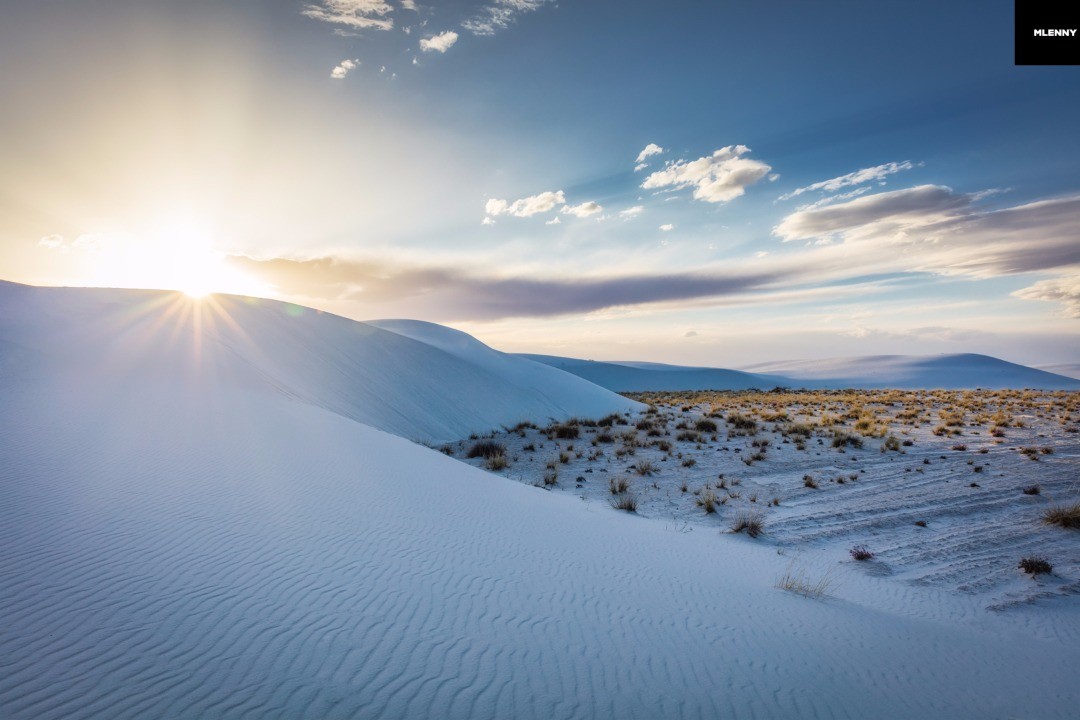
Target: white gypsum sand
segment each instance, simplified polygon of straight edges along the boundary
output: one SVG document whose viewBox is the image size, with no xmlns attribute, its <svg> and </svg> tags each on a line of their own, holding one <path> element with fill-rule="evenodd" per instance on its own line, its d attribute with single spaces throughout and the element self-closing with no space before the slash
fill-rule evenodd
<svg viewBox="0 0 1080 720">
<path fill-rule="evenodd" d="M 463 420 L 435 395 L 434 378 L 452 387 L 463 369 L 448 357 L 424 354 L 412 345 L 367 347 L 340 319 L 303 313 L 299 322 L 273 304 L 226 300 L 236 330 L 194 322 L 154 293 L 41 290 L 46 309 L 4 296 L 0 353 L 0 569 L 1 709 L 10 718 L 264 717 L 315 718 L 997 717 L 1072 717 L 1078 701 L 1076 635 L 1039 636 L 996 615 L 955 612 L 952 594 L 917 587 L 887 607 L 872 603 L 886 579 L 849 574 L 845 594 L 815 600 L 773 587 L 790 562 L 772 546 L 714 532 L 675 532 L 664 524 L 501 479 L 361 422 L 374 405 L 403 436 L 428 428 L 433 438 L 493 413 L 489 426 L 509 421 L 505 395 Z M 603 393 L 596 409 L 564 407 L 567 413 L 596 416 L 633 407 Z M 1076 629 L 1074 604 L 1047 610 L 1061 627 Z M 809 556 L 802 559 L 813 578 L 830 564 Z M 343 401 L 341 373 L 362 386 Z"/>
</svg>

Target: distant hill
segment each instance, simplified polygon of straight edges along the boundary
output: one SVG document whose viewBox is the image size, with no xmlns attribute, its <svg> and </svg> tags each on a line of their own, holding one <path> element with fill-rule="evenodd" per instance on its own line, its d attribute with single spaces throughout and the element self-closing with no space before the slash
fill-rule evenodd
<svg viewBox="0 0 1080 720">
<path fill-rule="evenodd" d="M 772 362 L 752 365 L 738 370 L 682 366 L 630 361 L 602 362 L 546 355 L 527 354 L 523 357 L 567 371 L 608 389 L 624 392 L 654 391 L 771 389 L 777 387 L 834 389 L 845 388 L 950 389 L 987 389 L 1022 388 L 1080 390 L 1080 380 L 979 354 L 959 354 L 932 356 L 889 355 Z"/>
</svg>

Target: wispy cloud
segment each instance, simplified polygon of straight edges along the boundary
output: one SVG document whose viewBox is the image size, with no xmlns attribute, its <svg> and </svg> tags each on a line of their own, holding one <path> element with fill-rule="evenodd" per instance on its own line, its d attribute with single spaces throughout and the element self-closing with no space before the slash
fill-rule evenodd
<svg viewBox="0 0 1080 720">
<path fill-rule="evenodd" d="M 910 161 L 892 162 L 859 170 L 800 188 L 781 196 L 778 200 L 786 200 L 808 192 L 819 191 L 834 192 L 842 188 L 874 181 L 880 181 L 888 176 L 915 167 Z"/>
<path fill-rule="evenodd" d="M 669 223 L 658 226 L 660 230 L 664 232 L 668 232 L 672 231 L 676 225 Z"/>
<path fill-rule="evenodd" d="M 648 158 L 651 156 L 663 153 L 664 149 L 660 146 L 654 143 L 649 143 L 638 155 L 635 162 L 639 164 L 643 163 Z"/>
<path fill-rule="evenodd" d="M 777 277 L 767 273 L 739 275 L 684 273 L 577 279 L 541 279 L 530 277 L 493 278 L 471 275 L 458 270 L 394 267 L 379 263 L 348 261 L 330 258 L 303 260 L 274 259 L 257 260 L 244 256 L 229 256 L 230 264 L 274 286 L 287 295 L 355 302 L 373 315 L 391 312 L 444 320 L 490 320 L 514 317 L 544 317 L 585 313 L 616 307 L 676 301 L 707 296 L 719 296 L 752 290 L 774 281 Z"/>
<path fill-rule="evenodd" d="M 488 216 L 497 216 L 505 214 L 517 217 L 529 217 L 541 213 L 548 212 L 566 203 L 564 192 L 560 191 L 547 191 L 534 195 L 512 201 L 501 199 L 490 199 L 486 202 L 485 209 Z"/>
<path fill-rule="evenodd" d="M 716 150 L 712 155 L 690 161 L 682 160 L 668 163 L 663 169 L 649 175 L 641 185 L 644 189 L 667 188 L 678 189 L 693 188 L 693 198 L 712 203 L 727 202 L 745 194 L 745 188 L 759 181 L 769 173 L 771 167 L 763 162 L 743 157 L 751 151 L 745 145 L 733 145 Z"/>
<path fill-rule="evenodd" d="M 349 72 L 357 67 L 358 61 L 349 59 L 345 59 L 331 70 L 331 78 L 336 79 L 344 79 Z"/>
<path fill-rule="evenodd" d="M 774 233 L 787 241 L 826 237 L 836 233 L 869 228 L 876 233 L 888 228 L 900 229 L 932 224 L 953 216 L 971 205 L 972 195 L 954 193 L 948 186 L 923 185 L 916 187 L 864 196 L 843 203 L 797 211 L 789 215 L 775 228 Z"/>
<path fill-rule="evenodd" d="M 637 205 L 626 209 L 619 212 L 619 216 L 626 218 L 631 218 L 636 217 L 640 215 L 644 212 L 644 207 L 640 205 Z"/>
<path fill-rule="evenodd" d="M 393 20 L 385 16 L 393 12 L 393 7 L 384 0 L 321 0 L 305 6 L 302 12 L 305 16 L 326 22 L 356 29 L 367 29 L 390 30 L 393 26 Z"/>
<path fill-rule="evenodd" d="M 602 206 L 594 201 L 588 201 L 575 206 L 564 206 L 561 211 L 565 214 L 570 214 L 580 218 L 587 217 L 601 213 L 603 209 Z"/>
<path fill-rule="evenodd" d="M 499 30 L 504 29 L 514 22 L 519 15 L 537 10 L 552 0 L 494 0 L 482 8 L 476 15 L 462 23 L 462 27 L 476 35 L 493 35 Z"/>
<path fill-rule="evenodd" d="M 456 32 L 448 30 L 428 38 L 421 39 L 419 43 L 420 49 L 425 52 L 435 52 L 444 53 L 457 42 L 459 37 Z"/>
<path fill-rule="evenodd" d="M 1069 276 L 1039 281 L 1029 287 L 1013 292 L 1013 296 L 1023 299 L 1053 302 L 1058 302 L 1062 304 L 1064 313 L 1067 317 L 1080 318 L 1080 267 L 1075 274 Z"/>
</svg>

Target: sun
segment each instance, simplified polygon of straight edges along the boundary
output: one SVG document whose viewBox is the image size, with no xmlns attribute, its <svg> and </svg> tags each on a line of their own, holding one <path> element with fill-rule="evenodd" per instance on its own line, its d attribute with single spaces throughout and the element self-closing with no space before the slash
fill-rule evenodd
<svg viewBox="0 0 1080 720">
<path fill-rule="evenodd" d="M 163 289 L 178 291 L 193 299 L 200 299 L 214 293 L 266 296 L 268 289 L 231 265 L 226 254 L 217 248 L 212 235 L 187 218 L 156 223 L 153 229 L 137 236 L 103 245 L 96 249 L 93 260 L 95 284 L 104 286 Z"/>
</svg>

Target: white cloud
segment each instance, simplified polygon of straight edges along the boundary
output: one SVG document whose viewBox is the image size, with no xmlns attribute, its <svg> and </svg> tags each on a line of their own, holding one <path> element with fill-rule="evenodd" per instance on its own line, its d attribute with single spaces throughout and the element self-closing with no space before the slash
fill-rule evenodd
<svg viewBox="0 0 1080 720">
<path fill-rule="evenodd" d="M 564 214 L 571 214 L 577 217 L 582 218 L 594 215 L 603 211 L 603 207 L 594 201 L 588 201 L 575 206 L 566 206 L 561 209 Z"/>
<path fill-rule="evenodd" d="M 827 192 L 834 192 L 844 187 L 882 180 L 889 175 L 914 168 L 914 164 L 909 161 L 898 162 L 892 162 L 860 170 L 803 187 L 781 196 L 778 200 L 786 200 L 808 192 L 821 190 Z"/>
<path fill-rule="evenodd" d="M 669 162 L 664 169 L 650 174 L 642 184 L 642 188 L 666 188 L 679 189 L 693 187 L 693 198 L 712 203 L 727 202 L 744 194 L 745 188 L 757 182 L 767 175 L 772 167 L 762 162 L 741 157 L 750 151 L 745 145 L 723 147 L 711 155 L 691 161 Z"/>
<path fill-rule="evenodd" d="M 824 197 L 810 203 L 797 207 L 795 211 L 802 211 L 809 210 L 830 205 L 862 195 L 870 191 L 870 187 L 860 187 L 848 192 Z"/>
<path fill-rule="evenodd" d="M 430 52 L 434 51 L 444 53 L 457 42 L 459 37 L 457 33 L 448 30 L 428 38 L 421 39 L 419 44 L 422 51 L 426 52 Z"/>
<path fill-rule="evenodd" d="M 359 61 L 347 59 L 337 65 L 331 72 L 331 78 L 336 79 L 341 79 L 345 78 L 348 72 L 356 68 Z"/>
<path fill-rule="evenodd" d="M 969 206 L 972 200 L 970 195 L 954 193 L 948 186 L 923 185 L 907 189 L 885 192 L 857 198 L 843 203 L 797 211 L 787 216 L 774 230 L 774 234 L 788 241 L 823 237 L 869 227 L 876 234 L 886 229 L 903 230 L 939 222 L 955 215 Z"/>
<path fill-rule="evenodd" d="M 698 333 L 696 331 L 690 330 L 692 331 L 688 331 L 682 336 L 685 338 L 690 338 L 697 337 Z"/>
<path fill-rule="evenodd" d="M 676 226 L 673 224 L 670 223 L 659 226 L 659 230 L 666 232 L 672 231 Z"/>
<path fill-rule="evenodd" d="M 490 216 L 497 216 L 503 214 L 507 214 L 517 217 L 528 217 L 540 213 L 548 212 L 561 205 L 566 203 L 564 192 L 560 191 L 546 191 L 539 194 L 516 200 L 512 202 L 502 199 L 489 199 L 485 206 L 486 213 Z"/>
<path fill-rule="evenodd" d="M 485 216 L 482 221 L 481 225 L 487 226 L 494 225 L 495 221 L 489 216 Z"/>
<path fill-rule="evenodd" d="M 557 215 L 553 218 L 545 222 L 546 225 L 556 225 L 561 224 L 561 220 Z"/>
<path fill-rule="evenodd" d="M 638 216 L 644 212 L 644 206 L 638 205 L 627 209 L 620 211 L 619 215 L 626 218 L 630 218 Z"/>
<path fill-rule="evenodd" d="M 402 9 L 407 10 L 417 11 L 418 9 L 415 0 L 400 0 L 400 5 Z"/>
<path fill-rule="evenodd" d="M 648 167 L 648 163 L 641 162 L 636 165 L 635 166 L 633 171 L 638 172 Z"/>
<path fill-rule="evenodd" d="M 393 10 L 392 6 L 384 0 L 318 0 L 318 2 L 307 5 L 301 13 L 305 16 L 326 22 L 359 29 L 371 28 L 381 30 L 390 30 L 393 26 L 393 21 L 385 16 Z"/>
<path fill-rule="evenodd" d="M 763 258 L 769 255 L 769 251 L 757 251 L 754 256 L 757 258 Z"/>
<path fill-rule="evenodd" d="M 51 234 L 41 238 L 38 243 L 39 246 L 51 249 L 58 249 L 64 246 L 65 241 L 64 237 L 57 234 Z"/>
<path fill-rule="evenodd" d="M 1022 299 L 1063 303 L 1065 316 L 1073 318 L 1080 318 L 1080 270 L 1076 275 L 1039 281 L 1029 287 L 1014 291 L 1012 295 Z"/>
<path fill-rule="evenodd" d="M 476 35 L 493 35 L 496 31 L 504 29 L 514 22 L 518 15 L 534 11 L 552 0 L 494 0 L 484 7 L 472 18 L 462 23 L 462 27 Z"/>
<path fill-rule="evenodd" d="M 638 155 L 635 161 L 637 163 L 643 163 L 648 157 L 659 154 L 664 152 L 664 149 L 655 143 L 649 143 Z"/>
</svg>

